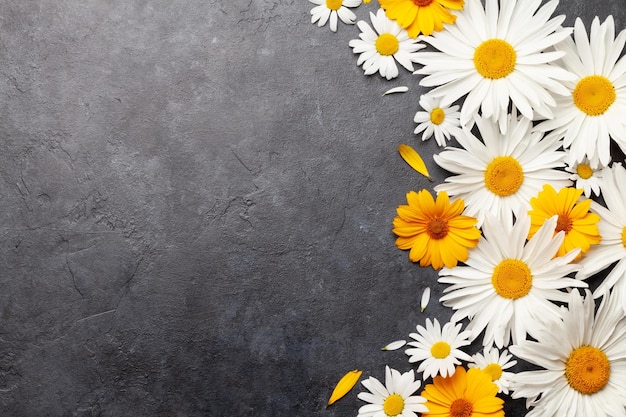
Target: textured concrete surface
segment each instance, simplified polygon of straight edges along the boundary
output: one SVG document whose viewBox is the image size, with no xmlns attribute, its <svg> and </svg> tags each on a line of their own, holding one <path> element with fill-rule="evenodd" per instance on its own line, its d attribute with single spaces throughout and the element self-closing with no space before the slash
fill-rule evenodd
<svg viewBox="0 0 626 417">
<path fill-rule="evenodd" d="M 405 72 L 394 84 L 363 75 L 346 43 L 359 34 L 357 28 L 340 24 L 338 34 L 309 24 L 311 3 L 300 0 L 2 0 L 0 12 L 0 416 L 344 416 L 358 413 L 357 389 L 327 411 L 323 407 L 337 379 L 354 367 L 382 379 L 385 363 L 405 371 L 410 367 L 403 352 L 380 352 L 380 346 L 407 335 L 428 317 L 448 318 L 450 313 L 432 303 L 426 313 L 419 313 L 419 297 L 424 286 L 433 286 L 435 299 L 440 292 L 434 271 L 411 265 L 405 252 L 396 250 L 390 224 L 407 191 L 433 186 L 402 163 L 395 150 L 398 143 L 411 143 L 427 156 L 438 150 L 434 141 L 418 144 L 412 119 L 417 108 L 418 80 Z M 619 30 L 626 26 L 625 0 L 563 1 L 570 25 L 575 17 L 614 14 Z M 382 97 L 381 92 L 401 83 L 411 86 L 410 94 Z M 437 183 L 446 176 L 426 157 Z M 520 404 L 514 404 L 506 415 L 523 415 Z M 365 7 L 356 12 L 365 19 Z"/>
</svg>

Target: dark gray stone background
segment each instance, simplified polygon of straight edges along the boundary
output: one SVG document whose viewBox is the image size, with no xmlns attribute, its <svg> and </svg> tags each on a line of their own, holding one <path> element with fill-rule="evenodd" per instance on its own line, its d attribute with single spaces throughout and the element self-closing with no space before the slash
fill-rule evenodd
<svg viewBox="0 0 626 417">
<path fill-rule="evenodd" d="M 447 176 L 430 158 L 438 149 L 434 140 L 423 143 L 412 133 L 419 94 L 418 78 L 405 72 L 394 83 L 363 75 L 347 43 L 359 35 L 356 26 L 339 25 L 338 33 L 309 24 L 311 4 L 303 0 L 4 0 L 0 2 L 0 312 L 0 416 L 357 416 L 359 387 L 326 411 L 324 406 L 336 381 L 351 368 L 383 380 L 386 363 L 404 372 L 411 368 L 403 352 L 380 352 L 384 344 L 407 336 L 429 316 L 446 320 L 451 312 L 435 303 L 443 288 L 436 283 L 436 272 L 409 263 L 407 253 L 395 248 L 391 225 L 396 206 L 404 203 L 406 191 L 434 186 L 401 161 L 395 149 L 399 143 L 411 143 L 424 157 L 438 184 Z M 558 10 L 568 13 L 568 25 L 580 14 L 589 25 L 593 16 L 614 13 L 619 31 L 626 26 L 625 0 L 565 0 Z M 419 299 L 424 286 L 433 286 L 433 300 L 425 313 L 419 313 Z M 380 97 L 383 91 L 403 83 L 411 88 L 408 94 Z M 508 406 L 507 415 L 523 415 L 520 402 Z M 372 4 L 355 10 L 364 19 Z"/>
</svg>

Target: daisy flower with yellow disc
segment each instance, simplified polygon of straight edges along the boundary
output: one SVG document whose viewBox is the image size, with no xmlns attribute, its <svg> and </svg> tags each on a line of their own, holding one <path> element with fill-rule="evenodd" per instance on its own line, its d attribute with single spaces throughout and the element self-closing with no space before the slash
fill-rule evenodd
<svg viewBox="0 0 626 417">
<path fill-rule="evenodd" d="M 538 330 L 536 341 L 524 340 L 510 347 L 511 352 L 518 357 L 538 366 L 540 370 L 521 372 L 511 381 L 512 398 L 527 398 L 527 404 L 535 407 L 525 416 L 558 417 L 612 417 L 625 415 L 626 399 L 624 388 L 626 384 L 626 339 L 626 322 L 619 297 L 606 293 L 595 315 L 593 298 L 587 290 L 585 299 L 575 289 L 569 296 L 568 309 L 562 313 L 562 320 L 556 323 L 537 322 Z"/>
<path fill-rule="evenodd" d="M 573 80 L 574 76 L 561 68 L 550 64 L 563 56 L 564 52 L 551 50 L 552 47 L 567 37 L 572 30 L 560 27 L 565 16 L 551 17 L 559 1 L 553 0 L 540 7 L 542 0 L 487 0 L 484 8 L 480 0 L 468 0 L 463 11 L 457 17 L 456 24 L 422 39 L 440 52 L 418 52 L 418 62 L 425 66 L 415 74 L 427 75 L 419 83 L 425 87 L 436 87 L 428 93 L 442 99 L 442 105 L 450 105 L 460 98 L 466 96 L 461 111 L 460 124 L 465 125 L 477 114 L 498 121 L 502 130 L 506 128 L 506 119 L 510 104 L 528 119 L 534 119 L 537 115 L 543 118 L 552 118 L 556 102 L 553 95 L 567 95 L 568 91 L 562 83 L 567 80 Z"/>
<path fill-rule="evenodd" d="M 473 135 L 469 129 L 465 128 L 457 135 L 456 139 L 461 148 L 450 147 L 434 157 L 435 162 L 444 169 L 456 175 L 446 178 L 444 183 L 436 186 L 435 190 L 439 192 L 445 191 L 451 196 L 463 198 L 466 204 L 465 214 L 478 218 L 480 225 L 488 213 L 500 218 L 509 217 L 519 207 L 530 208 L 530 198 L 536 195 L 547 182 L 557 188 L 571 185 L 568 173 L 555 169 L 564 166 L 564 152 L 559 150 L 561 143 L 555 138 L 543 138 L 541 133 L 532 131 L 532 122 L 525 118 L 519 118 L 512 114 L 507 123 L 509 127 L 507 134 L 502 134 L 497 125 L 491 120 L 478 117 L 475 120 L 482 141 Z"/>
<path fill-rule="evenodd" d="M 588 252 L 591 246 L 599 243 L 601 239 L 597 225 L 600 220 L 598 215 L 590 212 L 591 199 L 579 200 L 584 190 L 575 188 L 562 188 L 557 192 L 550 184 L 546 184 L 536 197 L 531 198 L 530 203 L 532 208 L 529 212 L 531 223 L 529 238 L 531 238 L 548 219 L 557 216 L 555 234 L 561 231 L 566 235 L 558 251 L 556 256 L 562 256 L 574 249 L 581 248 L 577 260 L 581 258 L 584 253 Z"/>
<path fill-rule="evenodd" d="M 600 196 L 601 189 L 600 186 L 602 181 L 603 173 L 602 175 L 603 167 L 601 166 L 593 168 L 586 156 L 582 161 L 568 164 L 565 168 L 566 171 L 570 173 L 569 179 L 573 181 L 576 188 L 583 189 L 584 195 L 588 198 L 593 195 Z M 566 150 L 566 154 L 570 153 Z M 567 161 L 569 158 L 565 157 Z"/>
<path fill-rule="evenodd" d="M 454 375 L 446 378 L 439 376 L 434 377 L 432 384 L 427 384 L 421 394 L 427 400 L 426 405 L 428 411 L 421 414 L 425 416 L 452 417 L 504 417 L 503 405 L 504 401 L 496 396 L 498 388 L 487 374 L 476 368 L 470 368 L 467 372 L 463 367 L 458 366 Z"/>
<path fill-rule="evenodd" d="M 354 8 L 361 5 L 361 0 L 308 0 L 312 3 L 317 5 L 311 9 L 311 23 L 317 23 L 318 27 L 321 27 L 330 21 L 330 27 L 331 31 L 336 32 L 337 30 L 338 19 L 339 19 L 346 24 L 355 24 L 356 16 L 348 7 Z"/>
<path fill-rule="evenodd" d="M 461 10 L 464 4 L 464 0 L 379 0 L 380 6 L 385 10 L 388 17 L 393 20 L 396 20 L 400 26 L 407 30 L 409 36 L 416 38 L 421 32 L 425 35 L 429 35 L 436 31 L 442 31 L 444 23 L 453 24 L 456 18 L 449 10 Z"/>
<path fill-rule="evenodd" d="M 530 217 L 519 212 L 515 224 L 505 218 L 486 217 L 480 242 L 470 253 L 466 265 L 441 269 L 438 282 L 449 285 L 440 299 L 444 305 L 455 310 L 451 320 L 470 319 L 467 329 L 472 331 L 471 341 L 484 332 L 483 346 L 495 345 L 500 348 L 508 345 L 512 339 L 515 344 L 525 339 L 527 334 L 535 338 L 538 322 L 559 321 L 559 307 L 552 302 L 566 302 L 567 296 L 566 289 L 587 286 L 586 282 L 566 277 L 580 268 L 572 262 L 580 250 L 574 250 L 562 257 L 555 257 L 564 239 L 564 232 L 553 234 L 558 219 L 553 218 L 546 221 L 530 240 L 526 240 L 530 227 Z"/>
<path fill-rule="evenodd" d="M 498 386 L 498 392 L 506 394 L 510 393 L 508 390 L 511 379 L 516 375 L 514 373 L 506 371 L 518 363 L 516 360 L 512 360 L 512 355 L 505 349 L 500 353 L 498 349 L 494 347 L 484 347 L 483 353 L 477 353 L 472 356 L 474 363 L 467 364 L 470 368 L 475 367 L 480 369 L 491 377 L 492 381 Z"/>
<path fill-rule="evenodd" d="M 595 202 L 591 202 L 591 210 L 599 215 L 601 219 L 598 226 L 602 239 L 600 243 L 593 246 L 580 262 L 582 269 L 575 277 L 582 279 L 592 276 L 617 262 L 595 291 L 593 295 L 597 297 L 614 287 L 623 302 L 623 308 L 626 313 L 626 193 L 624 193 L 624 184 L 626 184 L 626 168 L 620 163 L 614 163 L 612 167 L 603 169 L 603 181 L 601 186 L 602 194 L 606 207 Z"/>
<path fill-rule="evenodd" d="M 460 124 L 459 120 L 460 114 L 458 105 L 450 106 L 441 106 L 441 100 L 427 95 L 422 95 L 419 100 L 419 104 L 424 111 L 419 111 L 415 114 L 414 121 L 419 124 L 414 131 L 415 134 L 422 133 L 422 141 L 425 141 L 434 135 L 436 141 L 439 146 L 445 146 L 452 136 L 457 136 L 460 129 Z"/>
<path fill-rule="evenodd" d="M 463 199 L 457 199 L 451 203 L 447 193 L 443 192 L 438 194 L 435 202 L 429 191 L 425 189 L 419 192 L 411 191 L 406 195 L 408 205 L 402 205 L 397 208 L 397 215 L 393 221 L 393 231 L 398 237 L 395 242 L 397 247 L 403 250 L 410 250 L 409 259 L 413 262 L 419 262 L 422 267 L 431 265 L 435 269 L 441 269 L 444 265 L 451 267 L 457 265 L 458 261 L 465 261 L 468 256 L 468 249 L 477 245 L 480 234 L 480 230 L 476 226 L 476 219 L 462 214 L 465 207 Z"/>
<path fill-rule="evenodd" d="M 413 395 L 421 386 L 420 380 L 416 380 L 413 370 L 402 374 L 398 371 L 390 368 L 386 365 L 385 380 L 385 386 L 374 377 L 370 377 L 361 383 L 371 392 L 362 392 L 358 394 L 358 398 L 371 404 L 360 407 L 358 417 L 384 417 L 388 416 L 409 417 L 416 417 L 416 413 L 421 413 L 427 411 L 424 398 L 418 395 Z"/>
<path fill-rule="evenodd" d="M 564 139 L 564 147 L 569 148 L 569 160 L 570 164 L 588 159 L 594 167 L 598 165 L 607 166 L 610 161 L 610 138 L 614 140 L 622 150 L 626 152 L 626 131 L 623 119 L 626 112 L 626 57 L 620 58 L 626 42 L 626 29 L 615 38 L 614 17 L 610 16 L 601 24 L 597 16 L 592 22 L 589 39 L 581 18 L 576 19 L 574 29 L 574 40 L 568 38 L 555 48 L 566 54 L 561 58 L 562 66 L 575 75 L 575 79 L 566 81 L 565 85 L 568 89 L 568 94 L 557 98 L 557 106 L 554 113 L 554 118 L 538 124 L 536 128 L 541 131 L 553 131 Z"/>
<path fill-rule="evenodd" d="M 471 357 L 461 350 L 461 348 L 470 344 L 468 339 L 471 334 L 469 331 L 461 331 L 462 324 L 454 322 L 446 322 L 442 328 L 436 318 L 431 323 L 430 319 L 426 319 L 426 327 L 418 325 L 416 327 L 417 333 L 411 333 L 409 336 L 415 340 L 408 343 L 411 348 L 406 349 L 405 352 L 409 357 L 409 363 L 420 362 L 417 372 L 423 372 L 423 379 L 436 375 L 449 376 L 454 375 L 455 369 L 455 365 L 462 363 L 458 360 L 471 361 Z"/>
<path fill-rule="evenodd" d="M 394 21 L 387 18 L 383 10 L 379 9 L 376 15 L 370 12 L 370 19 L 373 25 L 373 29 L 364 21 L 358 21 L 357 24 L 361 32 L 358 39 L 350 40 L 349 45 L 355 54 L 360 54 L 356 65 L 362 65 L 366 76 L 378 72 L 388 80 L 392 79 L 398 76 L 396 61 L 409 71 L 413 71 L 413 65 L 415 52 L 425 47 L 414 39 L 410 38 L 404 30 Z"/>
</svg>

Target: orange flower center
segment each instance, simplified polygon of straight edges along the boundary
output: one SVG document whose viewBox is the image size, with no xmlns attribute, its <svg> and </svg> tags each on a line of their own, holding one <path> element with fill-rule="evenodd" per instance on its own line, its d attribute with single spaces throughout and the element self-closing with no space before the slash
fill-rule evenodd
<svg viewBox="0 0 626 417">
<path fill-rule="evenodd" d="M 404 409 L 404 399 L 398 394 L 392 394 L 386 398 L 383 404 L 383 410 L 387 416 L 395 416 L 401 414 Z"/>
<path fill-rule="evenodd" d="M 470 402 L 462 398 L 460 398 L 453 401 L 450 407 L 450 417 L 471 417 L 473 410 L 473 406 Z"/>
<path fill-rule="evenodd" d="M 484 176 L 485 185 L 488 190 L 501 197 L 506 197 L 516 193 L 523 183 L 524 179 L 523 169 L 519 162 L 514 158 L 510 156 L 500 156 L 493 159 L 487 166 Z"/>
<path fill-rule="evenodd" d="M 448 357 L 451 351 L 451 347 L 447 342 L 443 341 L 441 341 L 434 343 L 431 347 L 431 354 L 434 358 L 439 359 L 443 359 Z"/>
<path fill-rule="evenodd" d="M 570 230 L 572 230 L 573 225 L 573 221 L 569 216 L 561 214 L 558 215 L 557 224 L 555 230 L 557 232 L 561 231 L 565 231 L 566 235 Z"/>
<path fill-rule="evenodd" d="M 335 11 L 339 10 L 342 6 L 342 4 L 343 0 L 326 0 L 326 7 L 331 10 Z"/>
<path fill-rule="evenodd" d="M 415 5 L 419 7 L 425 7 L 430 5 L 434 0 L 412 0 Z"/>
<path fill-rule="evenodd" d="M 399 49 L 399 43 L 397 38 L 393 35 L 389 33 L 384 33 L 379 36 L 375 42 L 375 47 L 378 53 L 383 56 L 389 56 L 395 54 Z"/>
<path fill-rule="evenodd" d="M 583 112 L 590 116 L 597 116 L 606 112 L 616 99 L 615 89 L 611 81 L 605 77 L 597 75 L 591 75 L 581 79 L 576 86 L 573 92 L 573 99 L 576 106 Z"/>
<path fill-rule="evenodd" d="M 594 394 L 600 391 L 608 382 L 610 375 L 610 362 L 604 352 L 597 348 L 590 346 L 581 346 L 571 352 L 566 362 L 565 369 L 565 376 L 570 386 L 575 390 L 583 394 Z"/>
<path fill-rule="evenodd" d="M 514 71 L 517 57 L 514 48 L 506 41 L 499 39 L 490 39 L 480 44 L 475 50 L 473 59 L 475 67 L 479 74 L 488 79 L 499 79 L 507 76 Z"/>
<path fill-rule="evenodd" d="M 491 363 L 484 368 L 483 371 L 491 377 L 492 381 L 497 381 L 502 375 L 503 371 L 501 366 L 497 363 Z"/>
<path fill-rule="evenodd" d="M 591 167 L 587 164 L 582 163 L 577 166 L 576 171 L 580 178 L 584 179 L 588 179 L 592 177 L 593 173 L 593 171 Z"/>
<path fill-rule="evenodd" d="M 512 299 L 518 299 L 528 294 L 532 287 L 532 275 L 530 270 L 526 263 L 522 261 L 514 259 L 505 259 L 498 264 L 494 269 L 492 276 L 492 284 L 496 293 L 505 298 Z"/>
<path fill-rule="evenodd" d="M 439 125 L 444 122 L 445 118 L 445 114 L 443 110 L 439 107 L 435 107 L 431 112 L 430 115 L 430 119 L 433 124 L 438 125 Z"/>
<path fill-rule="evenodd" d="M 443 239 L 448 233 L 448 225 L 446 220 L 436 217 L 430 219 L 426 227 L 428 235 L 433 239 Z"/>
</svg>

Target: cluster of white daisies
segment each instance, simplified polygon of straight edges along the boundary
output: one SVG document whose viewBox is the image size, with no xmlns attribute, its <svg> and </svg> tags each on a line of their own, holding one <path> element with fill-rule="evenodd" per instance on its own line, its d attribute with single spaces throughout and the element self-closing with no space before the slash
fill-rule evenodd
<svg viewBox="0 0 626 417">
<path fill-rule="evenodd" d="M 361 5 L 361 0 L 334 1 L 331 8 L 326 0 L 309 0 L 317 5 L 311 10 L 312 22 L 322 26 L 329 20 L 331 29 L 336 32 L 338 19 L 347 24 L 356 23 L 361 34 L 349 44 L 367 76 L 378 73 L 390 81 L 398 76 L 398 64 L 419 76 L 419 85 L 431 89 L 420 97 L 415 131 L 424 141 L 434 136 L 439 146 L 449 146 L 433 158 L 438 165 L 453 174 L 433 190 L 465 201 L 464 215 L 474 217 L 483 234 L 460 265 L 441 268 L 438 282 L 448 285 L 440 301 L 455 311 L 451 321 L 441 326 L 436 319 L 416 328 L 406 353 L 424 378 L 451 377 L 462 363 L 487 371 L 500 392 L 515 398 L 525 398 L 531 416 L 626 416 L 626 195 L 620 188 L 626 184 L 626 168 L 611 153 L 611 142 L 626 152 L 626 58 L 622 57 L 626 39 L 626 29 L 616 35 L 613 17 L 592 20 L 589 32 L 579 17 L 572 28 L 562 26 L 565 16 L 553 16 L 559 1 L 522 0 L 466 0 L 463 10 L 456 13 L 456 22 L 429 36 L 412 37 L 381 9 L 369 13 L 370 23 L 359 19 L 350 9 Z M 428 414 L 424 398 L 414 393 L 421 387 L 412 370 L 404 374 L 387 368 L 385 386 L 372 377 L 362 382 L 371 392 L 358 395 L 369 404 L 361 408 L 359 416 L 413 415 L 417 412 Z M 551 212 L 550 203 L 564 197 L 558 190 L 579 188 L 565 205 L 577 224 L 564 225 L 558 206 Z M 536 366 L 537 370 L 514 373 L 509 371 L 516 363 L 511 354 Z M 482 335 L 484 351 L 471 357 L 462 349 Z M 568 247 L 566 234 L 571 230 L 571 242 L 588 242 L 576 233 L 593 235 L 594 226 L 602 239 Z M 398 394 L 405 407 L 390 415 L 385 401 Z M 586 280 L 601 272 L 606 275 L 592 294 Z M 546 221 L 538 225 L 529 212 L 546 214 Z M 582 204 L 582 194 L 597 200 Z M 533 200 L 541 200 L 543 205 L 532 205 Z"/>
</svg>

